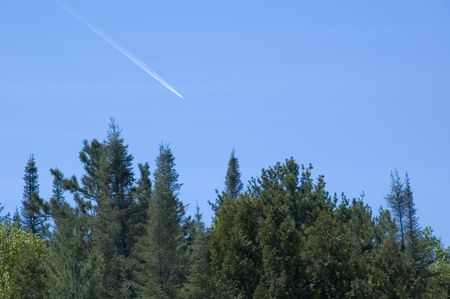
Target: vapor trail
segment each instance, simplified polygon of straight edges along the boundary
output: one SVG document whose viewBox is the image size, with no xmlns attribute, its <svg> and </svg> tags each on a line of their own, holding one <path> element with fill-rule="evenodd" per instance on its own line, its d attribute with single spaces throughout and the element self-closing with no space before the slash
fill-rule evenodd
<svg viewBox="0 0 450 299">
<path fill-rule="evenodd" d="M 184 98 L 181 94 L 174 89 L 168 82 L 163 79 L 154 71 L 143 62 L 132 54 L 126 49 L 121 46 L 115 41 L 107 36 L 87 21 L 77 14 L 72 10 L 61 2 L 56 0 L 56 3 L 63 9 L 75 18 L 81 23 L 114 48 L 125 56 L 135 64 L 156 80 L 169 90 L 179 97 Z"/>
</svg>

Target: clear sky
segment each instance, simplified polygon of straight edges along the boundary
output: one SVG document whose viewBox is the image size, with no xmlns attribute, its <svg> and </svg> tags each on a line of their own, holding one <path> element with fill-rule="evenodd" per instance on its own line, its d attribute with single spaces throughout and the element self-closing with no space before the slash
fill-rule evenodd
<svg viewBox="0 0 450 299">
<path fill-rule="evenodd" d="M 389 189 L 390 171 L 396 167 L 401 174 L 408 170 L 411 177 L 421 225 L 430 225 L 446 244 L 450 244 L 450 4 L 448 0 L 425 1 L 230 1 L 147 1 L 65 0 L 66 4 L 141 59 L 185 96 L 182 101 L 51 1 L 2 0 L 0 5 L 0 201 L 10 212 L 21 203 L 23 168 L 30 154 L 34 153 L 40 170 L 41 195 L 49 198 L 51 190 L 50 168 L 57 166 L 67 175 L 83 173 L 78 158 L 83 139 L 104 138 L 110 116 L 119 123 L 136 162 L 150 161 L 153 170 L 159 142 L 171 142 L 183 186 L 179 197 L 193 209 L 197 200 L 207 219 L 212 216 L 206 201 L 215 199 L 215 189 L 222 189 L 228 155 L 234 147 L 240 160 L 244 181 L 259 174 L 260 169 L 292 156 L 300 163 L 313 163 L 316 175 L 325 174 L 330 192 L 345 192 L 350 198 L 365 191 L 367 202 L 377 211 Z"/>
</svg>

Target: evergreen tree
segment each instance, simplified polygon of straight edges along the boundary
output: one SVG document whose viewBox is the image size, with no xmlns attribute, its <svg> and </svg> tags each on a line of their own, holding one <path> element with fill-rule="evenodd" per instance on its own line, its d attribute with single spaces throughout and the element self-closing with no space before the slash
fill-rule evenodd
<svg viewBox="0 0 450 299">
<path fill-rule="evenodd" d="M 229 159 L 228 164 L 227 170 L 225 178 L 225 186 L 224 191 L 220 194 L 216 189 L 217 197 L 214 203 L 209 201 L 209 203 L 215 212 L 222 205 L 225 200 L 230 199 L 237 199 L 243 188 L 243 185 L 241 181 L 241 175 L 239 167 L 239 163 L 238 159 L 235 155 L 235 151 L 233 150 Z"/>
<path fill-rule="evenodd" d="M 224 194 L 229 197 L 235 199 L 239 196 L 243 188 L 243 185 L 241 181 L 241 176 L 239 166 L 239 161 L 235 155 L 235 151 L 233 150 L 229 159 L 227 171 L 225 181 L 225 190 Z"/>
<path fill-rule="evenodd" d="M 94 193 L 96 204 L 93 235 L 95 249 L 102 257 L 105 263 L 104 268 L 105 272 L 104 281 L 108 296 L 112 298 L 130 297 L 130 270 L 130 266 L 127 262 L 133 245 L 131 239 L 130 222 L 133 217 L 130 213 L 132 206 L 132 187 L 134 180 L 132 166 L 133 156 L 127 152 L 129 146 L 125 145 L 119 127 L 112 120 L 108 133 L 107 139 L 100 148 L 100 153 L 94 152 L 96 161 L 90 161 L 94 167 L 92 175 L 88 176 L 85 181 L 90 183 L 89 187 Z"/>
<path fill-rule="evenodd" d="M 414 202 L 413 198 L 413 194 L 410 183 L 410 179 L 407 173 L 406 175 L 404 192 L 403 197 L 404 195 L 406 226 L 406 240 L 407 248 L 412 258 L 416 264 L 419 268 L 423 267 L 422 263 L 423 257 L 423 250 L 420 238 L 420 229 L 417 216 Z"/>
<path fill-rule="evenodd" d="M 16 209 L 13 215 L 12 221 L 12 225 L 17 228 L 21 229 L 22 225 L 21 227 L 21 220 L 19 211 L 16 207 Z"/>
<path fill-rule="evenodd" d="M 48 230 L 47 220 L 45 206 L 43 199 L 39 195 L 38 169 L 33 155 L 29 159 L 25 168 L 23 198 L 21 215 L 22 213 L 22 217 L 23 228 L 28 231 L 42 238 L 46 237 Z"/>
<path fill-rule="evenodd" d="M 386 199 L 391 210 L 398 228 L 399 228 L 398 232 L 400 241 L 401 249 L 404 250 L 405 248 L 405 226 L 406 208 L 404 192 L 403 188 L 404 188 L 397 171 L 393 172 L 395 173 L 391 173 L 391 192 L 387 195 Z"/>
<path fill-rule="evenodd" d="M 207 238 L 205 226 L 198 205 L 192 225 L 191 237 L 192 243 L 190 247 L 189 262 L 190 265 L 188 270 L 187 281 L 184 287 L 183 286 L 182 298 L 191 299 L 202 299 L 211 298 L 212 294 L 211 280 L 210 276 Z"/>
<path fill-rule="evenodd" d="M 49 245 L 50 251 L 50 257 L 48 265 L 50 282 L 52 282 L 49 287 L 49 294 L 51 298 L 99 298 L 105 296 L 102 286 L 101 280 L 97 272 L 98 266 L 93 268 L 92 243 L 89 225 L 90 215 L 87 213 L 86 204 L 76 193 L 74 198 L 77 205 L 74 209 L 66 201 L 64 197 L 64 179 L 63 175 L 58 169 L 51 170 L 53 177 L 53 195 L 50 201 L 50 215 L 53 217 L 54 227 Z"/>
<path fill-rule="evenodd" d="M 0 202 L 0 224 L 4 222 L 6 220 L 7 216 L 2 216 L 1 214 L 4 208 Z"/>
<path fill-rule="evenodd" d="M 152 184 L 150 176 L 150 168 L 147 162 L 144 164 L 139 164 L 138 166 L 140 173 L 140 178 L 137 183 L 137 185 L 133 191 L 134 193 L 135 200 L 133 203 L 133 216 L 132 223 L 134 235 L 132 236 L 133 242 L 136 242 L 139 238 L 145 234 L 145 227 L 148 220 L 149 214 L 149 207 L 151 199 L 152 191 Z"/>
<path fill-rule="evenodd" d="M 138 292 L 140 298 L 176 298 L 185 279 L 185 236 L 182 224 L 184 220 L 184 210 L 178 198 L 178 192 L 181 186 L 178 182 L 178 175 L 175 169 L 174 157 L 170 148 L 165 145 L 161 145 L 158 158 L 156 160 L 156 170 L 154 176 L 155 183 L 151 201 L 149 219 L 147 224 L 145 237 L 141 240 L 137 255 L 140 267 L 137 269 L 141 279 L 138 283 Z"/>
<path fill-rule="evenodd" d="M 131 297 L 136 297 L 138 292 L 140 277 L 138 249 L 139 249 L 139 241 L 146 235 L 146 229 L 149 217 L 149 209 L 152 193 L 152 184 L 150 176 L 150 168 L 147 162 L 144 164 L 139 164 L 140 177 L 135 188 L 133 190 L 135 201 L 133 201 L 133 206 L 130 210 L 132 213 L 132 218 L 130 219 L 131 237 L 133 244 L 137 244 L 133 248 L 132 252 L 128 260 L 128 270 L 130 277 L 129 292 Z"/>
<path fill-rule="evenodd" d="M 397 244 L 398 235 L 396 223 L 392 220 L 389 211 L 381 210 L 376 221 L 376 236 L 375 241 L 376 247 L 373 258 L 371 271 L 370 275 L 372 280 L 369 286 L 372 290 L 373 298 L 412 298 L 413 293 L 411 292 L 413 284 L 414 272 L 413 266 L 406 254 L 401 249 Z"/>
</svg>

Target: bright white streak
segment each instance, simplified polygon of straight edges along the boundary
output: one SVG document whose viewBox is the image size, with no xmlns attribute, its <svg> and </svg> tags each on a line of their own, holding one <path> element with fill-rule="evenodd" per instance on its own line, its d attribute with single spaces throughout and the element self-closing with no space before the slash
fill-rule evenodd
<svg viewBox="0 0 450 299">
<path fill-rule="evenodd" d="M 154 71 L 143 62 L 117 43 L 112 39 L 107 36 L 87 21 L 78 15 L 72 10 L 59 1 L 56 0 L 56 3 L 67 12 L 75 18 L 82 24 L 88 28 L 107 43 L 125 56 L 135 64 L 156 80 L 169 90 L 179 97 L 184 98 L 181 94 L 174 89 L 168 82 L 163 79 Z"/>
</svg>

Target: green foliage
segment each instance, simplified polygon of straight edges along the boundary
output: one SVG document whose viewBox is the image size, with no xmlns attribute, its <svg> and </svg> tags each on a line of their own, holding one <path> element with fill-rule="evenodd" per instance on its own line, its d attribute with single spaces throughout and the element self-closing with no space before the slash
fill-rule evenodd
<svg viewBox="0 0 450 299">
<path fill-rule="evenodd" d="M 63 196 L 65 179 L 59 170 L 51 170 L 54 177 L 53 190 L 53 195 L 50 201 L 50 212 L 54 222 L 54 226 L 49 244 L 50 254 L 50 258 L 47 266 L 51 283 L 49 287 L 49 297 L 54 298 L 99 298 L 104 296 L 104 290 L 102 290 L 102 280 L 99 272 L 102 262 L 100 258 L 94 255 L 92 251 L 92 243 L 89 226 L 91 216 L 88 214 L 82 199 L 75 195 L 77 204 L 75 208 L 69 205 Z"/>
<path fill-rule="evenodd" d="M 211 298 L 213 293 L 211 283 L 208 248 L 208 241 L 204 223 L 198 205 L 194 220 L 192 222 L 192 227 L 190 232 L 191 244 L 189 247 L 189 267 L 187 271 L 187 280 L 181 292 L 180 297 L 188 299 L 198 299 Z"/>
<path fill-rule="evenodd" d="M 178 199 L 177 195 L 181 186 L 178 182 L 178 175 L 175 169 L 174 157 L 169 147 L 161 144 L 158 158 L 156 161 L 155 182 L 150 205 L 150 212 L 145 235 L 142 239 L 136 252 L 137 260 L 139 265 L 137 271 L 141 277 L 137 283 L 138 293 L 140 298 L 175 298 L 177 295 L 185 279 L 184 274 L 186 259 L 184 242 L 185 238 L 185 233 L 183 229 L 184 213 L 184 208 Z"/>
<path fill-rule="evenodd" d="M 420 229 L 409 176 L 402 180 L 395 171 L 387 200 L 390 210 L 381 210 L 375 218 L 363 198 L 349 199 L 344 195 L 331 197 L 327 192 L 324 176 L 312 177 L 312 166 L 301 166 L 292 158 L 261 171 L 261 175 L 251 180 L 245 192 L 240 178 L 239 163 L 233 151 L 229 160 L 224 189 L 212 206 L 215 213 L 211 226 L 207 229 L 198 208 L 194 218 L 185 216 L 185 207 L 178 197 L 180 188 L 173 154 L 169 146 L 161 145 L 152 180 L 148 163 L 138 164 L 139 179 L 134 181 L 133 160 L 117 126 L 112 120 L 106 141 L 85 141 L 80 156 L 85 171 L 79 183 L 76 177 L 67 178 L 57 169 L 51 170 L 53 177 L 53 195 L 46 203 L 39 195 L 38 173 L 33 156 L 28 160 L 24 178 L 25 182 L 22 218 L 16 210 L 12 221 L 9 216 L 0 218 L 0 298 L 184 298 L 188 299 L 225 298 L 448 298 L 450 294 L 450 252 L 432 232 L 430 228 Z"/>
<path fill-rule="evenodd" d="M 239 162 L 235 155 L 235 151 L 233 150 L 229 159 L 227 173 L 226 172 L 225 189 L 224 194 L 232 198 L 237 198 L 241 192 L 243 188 L 243 186 L 241 180 L 241 176 L 239 168 Z"/>
<path fill-rule="evenodd" d="M 23 231 L 16 227 L 5 224 L 0 224 L 0 298 L 18 298 L 22 299 L 31 298 L 47 298 L 47 290 L 49 283 L 47 272 L 44 266 L 48 258 L 48 251 L 43 241 L 33 234 Z"/>
<path fill-rule="evenodd" d="M 38 168 L 37 168 L 34 156 L 31 156 L 28 161 L 25 168 L 23 197 L 21 214 L 22 218 L 23 228 L 28 231 L 42 238 L 45 238 L 48 232 L 48 227 L 44 201 L 39 195 Z"/>
</svg>

